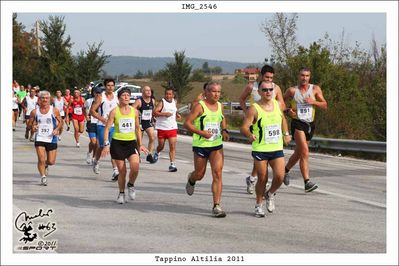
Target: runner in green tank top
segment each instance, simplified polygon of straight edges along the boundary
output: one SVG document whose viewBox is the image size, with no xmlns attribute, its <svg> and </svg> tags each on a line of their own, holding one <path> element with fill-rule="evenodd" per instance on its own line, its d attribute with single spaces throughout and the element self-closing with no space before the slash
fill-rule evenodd
<svg viewBox="0 0 399 266">
<path fill-rule="evenodd" d="M 265 213 L 262 206 L 263 196 L 265 196 L 267 209 L 270 213 L 275 209 L 274 202 L 276 192 L 283 182 L 284 174 L 284 164 L 283 143 L 287 145 L 291 139 L 288 130 L 288 125 L 277 101 L 273 99 L 273 86 L 271 82 L 262 82 L 259 86 L 258 91 L 261 96 L 260 100 L 249 108 L 247 112 L 240 132 L 247 137 L 252 144 L 252 155 L 254 159 L 258 176 L 258 180 L 255 188 L 256 194 L 255 217 L 264 217 Z M 267 169 L 269 163 L 273 172 L 273 176 L 272 185 L 265 194 L 265 186 L 267 182 Z M 253 127 L 253 132 L 250 131 L 251 124 Z"/>
<path fill-rule="evenodd" d="M 222 185 L 222 171 L 224 162 L 224 158 L 222 141 L 229 139 L 227 128 L 227 124 L 223 114 L 223 105 L 218 102 L 221 94 L 221 85 L 216 82 L 212 81 L 208 83 L 204 92 L 206 98 L 198 103 L 200 104 L 195 105 L 185 120 L 184 127 L 193 133 L 194 170 L 195 171 L 189 173 L 186 188 L 187 194 L 191 196 L 194 192 L 195 182 L 200 180 L 204 177 L 208 160 L 211 166 L 213 180 L 212 185 L 212 189 L 214 205 L 212 212 L 215 217 L 225 217 L 226 213 L 222 209 L 220 205 L 221 201 Z"/>
<path fill-rule="evenodd" d="M 126 202 L 124 190 L 126 185 L 126 159 L 128 160 L 130 165 L 129 182 L 127 183 L 128 195 L 131 200 L 135 200 L 136 193 L 134 185 L 139 171 L 139 150 L 147 154 L 148 150 L 142 143 L 140 124 L 137 110 L 129 105 L 131 92 L 127 87 L 119 91 L 118 94 L 119 103 L 117 107 L 112 110 L 109 115 L 104 131 L 104 147 L 101 155 L 104 157 L 110 153 L 113 160 L 115 160 L 119 173 L 118 182 L 119 190 L 119 194 L 116 201 L 121 204 Z M 109 135 L 109 131 L 113 124 L 115 124 L 115 130 L 113 135 L 111 145 L 108 137 Z"/>
</svg>

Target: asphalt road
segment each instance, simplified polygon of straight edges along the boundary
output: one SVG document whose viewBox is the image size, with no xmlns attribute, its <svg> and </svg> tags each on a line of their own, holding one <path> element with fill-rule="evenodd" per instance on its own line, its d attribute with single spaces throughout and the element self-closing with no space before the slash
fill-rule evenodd
<svg viewBox="0 0 399 266">
<path fill-rule="evenodd" d="M 59 145 L 56 165 L 50 167 L 47 187 L 40 186 L 40 179 L 36 166 L 36 154 L 32 143 L 24 139 L 22 124 L 18 121 L 17 131 L 13 133 L 13 216 L 20 230 L 31 221 L 32 230 L 25 233 L 14 228 L 13 235 L 14 252 L 26 251 L 27 246 L 34 250 L 40 245 L 49 252 L 70 253 L 266 253 L 386 253 L 386 163 L 330 156 L 312 153 L 310 157 L 311 177 L 320 187 L 315 191 L 305 195 L 298 165 L 291 170 L 293 178 L 289 187 L 282 186 L 276 195 L 276 211 L 263 218 L 254 218 L 255 196 L 246 193 L 245 179 L 252 167 L 249 145 L 230 143 L 224 144 L 225 164 L 223 175 L 223 186 L 222 205 L 227 214 L 227 218 L 219 219 L 211 217 L 212 199 L 210 169 L 202 181 L 197 183 L 194 195 L 190 197 L 185 192 L 187 173 L 193 169 L 190 137 L 179 135 L 177 149 L 177 173 L 168 172 L 169 159 L 167 149 L 162 153 L 158 163 L 152 164 L 142 161 L 136 185 L 137 193 L 136 200 L 122 205 L 115 203 L 118 193 L 117 184 L 110 181 L 112 172 L 109 159 L 101 159 L 100 174 L 96 175 L 85 161 L 88 139 L 85 135 L 81 137 L 81 148 L 75 148 L 72 132 L 65 132 Z M 23 237 L 32 238 L 35 232 L 38 236 L 31 242 L 24 244 Z M 292 151 L 286 150 L 286 161 Z"/>
</svg>

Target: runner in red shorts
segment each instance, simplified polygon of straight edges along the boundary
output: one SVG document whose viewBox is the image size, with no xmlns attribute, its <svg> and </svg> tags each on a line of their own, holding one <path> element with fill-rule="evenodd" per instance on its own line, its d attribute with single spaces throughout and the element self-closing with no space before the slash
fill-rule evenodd
<svg viewBox="0 0 399 266">
<path fill-rule="evenodd" d="M 70 102 L 72 98 L 72 95 L 70 93 L 70 89 L 67 88 L 65 91 L 64 100 L 65 104 L 64 107 L 64 111 L 66 115 L 65 116 L 65 122 L 67 126 L 67 129 L 65 130 L 69 131 L 70 127 L 70 116 L 72 113 L 72 109 L 70 107 Z"/>
<path fill-rule="evenodd" d="M 80 92 L 77 88 L 76 90 L 75 88 L 73 97 L 70 101 L 69 107 L 70 106 L 72 110 L 72 116 L 71 114 L 72 121 L 74 128 L 74 135 L 76 142 L 76 147 L 80 147 L 79 139 L 80 135 L 80 134 L 84 132 L 84 122 L 86 118 L 86 113 L 84 101 L 83 97 L 81 97 Z"/>
</svg>

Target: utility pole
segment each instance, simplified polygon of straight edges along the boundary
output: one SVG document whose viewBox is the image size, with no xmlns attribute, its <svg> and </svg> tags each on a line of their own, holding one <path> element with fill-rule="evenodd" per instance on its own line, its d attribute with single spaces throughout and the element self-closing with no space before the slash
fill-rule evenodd
<svg viewBox="0 0 399 266">
<path fill-rule="evenodd" d="M 39 35 L 39 21 L 36 21 L 36 33 L 37 47 L 38 55 L 40 58 L 41 54 L 40 42 Z"/>
</svg>

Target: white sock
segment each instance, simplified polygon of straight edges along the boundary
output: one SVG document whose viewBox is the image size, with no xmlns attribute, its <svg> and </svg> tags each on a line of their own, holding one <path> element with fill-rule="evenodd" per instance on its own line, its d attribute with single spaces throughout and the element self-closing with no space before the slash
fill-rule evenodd
<svg viewBox="0 0 399 266">
<path fill-rule="evenodd" d="M 118 169 L 119 168 L 115 167 L 113 168 L 114 172 L 119 173 Z"/>
<path fill-rule="evenodd" d="M 252 182 L 256 180 L 256 176 L 254 176 L 250 175 L 250 181 Z"/>
</svg>

